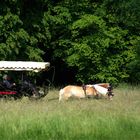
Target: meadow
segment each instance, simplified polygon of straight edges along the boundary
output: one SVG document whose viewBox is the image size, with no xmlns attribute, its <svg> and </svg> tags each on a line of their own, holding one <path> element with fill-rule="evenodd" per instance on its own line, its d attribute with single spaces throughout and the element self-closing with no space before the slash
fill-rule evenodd
<svg viewBox="0 0 140 140">
<path fill-rule="evenodd" d="M 0 139 L 3 140 L 139 140 L 140 138 L 140 86 L 133 87 L 133 86 L 124 85 L 118 87 L 114 89 L 115 95 L 112 101 L 105 99 L 93 99 L 71 100 L 64 102 L 58 103 L 58 89 L 52 88 L 46 97 L 40 100 L 34 101 L 28 99 L 24 97 L 23 99 L 14 101 L 15 100 L 0 100 Z"/>
</svg>

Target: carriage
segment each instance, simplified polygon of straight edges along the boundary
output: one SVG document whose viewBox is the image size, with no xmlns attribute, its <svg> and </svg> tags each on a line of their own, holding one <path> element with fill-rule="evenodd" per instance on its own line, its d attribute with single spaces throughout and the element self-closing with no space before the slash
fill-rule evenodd
<svg viewBox="0 0 140 140">
<path fill-rule="evenodd" d="M 21 61 L 0 61 L 0 67 L 1 75 L 4 72 L 14 71 L 15 72 L 20 72 L 21 79 L 17 81 L 19 82 L 15 84 L 14 83 L 11 87 L 7 87 L 3 82 L 2 80 L 0 83 L 0 98 L 7 97 L 13 97 L 14 99 L 18 99 L 24 96 L 26 96 L 30 98 L 34 98 L 39 99 L 37 98 L 45 97 L 47 95 L 46 86 L 38 87 L 34 84 L 28 80 L 27 81 L 27 76 L 24 75 L 26 71 L 27 72 L 32 72 L 37 73 L 39 72 L 48 70 L 50 66 L 50 63 L 48 62 L 39 62 Z"/>
</svg>

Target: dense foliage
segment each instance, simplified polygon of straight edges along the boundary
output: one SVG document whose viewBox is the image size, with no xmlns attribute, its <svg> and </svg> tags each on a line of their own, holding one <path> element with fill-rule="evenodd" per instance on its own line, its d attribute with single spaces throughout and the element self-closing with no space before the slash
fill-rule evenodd
<svg viewBox="0 0 140 140">
<path fill-rule="evenodd" d="M 0 60 L 21 60 L 44 61 L 50 61 L 52 65 L 56 67 L 56 77 L 55 81 L 60 83 L 65 82 L 79 82 L 83 83 L 96 82 L 115 82 L 125 81 L 138 82 L 140 78 L 138 78 L 139 72 L 140 51 L 139 46 L 140 36 L 139 38 L 140 26 L 140 4 L 139 0 L 120 0 L 116 1 L 112 0 L 60 0 L 61 1 L 53 0 L 2 0 L 0 6 Z"/>
</svg>

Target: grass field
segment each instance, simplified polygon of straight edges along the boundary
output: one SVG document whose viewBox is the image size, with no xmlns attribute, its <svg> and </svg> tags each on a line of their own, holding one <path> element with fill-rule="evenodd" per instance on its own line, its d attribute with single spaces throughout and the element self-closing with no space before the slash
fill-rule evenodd
<svg viewBox="0 0 140 140">
<path fill-rule="evenodd" d="M 125 85 L 117 87 L 119 88 L 114 89 L 115 95 L 114 99 L 111 101 L 104 99 L 96 100 L 98 99 L 92 99 L 72 100 L 65 102 L 58 103 L 58 89 L 54 89 L 50 90 L 47 96 L 41 100 L 37 101 L 32 101 L 27 98 L 24 98 L 21 100 L 14 101 L 0 100 L 0 140 L 140 140 L 140 87 L 123 86 Z"/>
</svg>

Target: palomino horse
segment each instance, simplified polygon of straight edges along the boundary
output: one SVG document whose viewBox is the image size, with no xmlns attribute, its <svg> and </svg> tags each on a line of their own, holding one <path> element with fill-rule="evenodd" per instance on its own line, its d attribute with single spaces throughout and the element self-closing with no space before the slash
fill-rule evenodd
<svg viewBox="0 0 140 140">
<path fill-rule="evenodd" d="M 104 96 L 108 95 L 109 99 L 111 99 L 113 95 L 112 90 L 112 85 L 111 87 L 109 83 L 99 83 L 101 84 L 89 85 L 79 86 L 71 85 L 67 86 L 60 90 L 59 95 L 59 101 L 63 100 L 61 99 L 67 100 L 71 97 L 75 97 L 81 99 L 79 98 L 94 97 L 99 97 L 100 94 Z"/>
<path fill-rule="evenodd" d="M 97 95 L 97 94 L 96 90 L 92 87 L 87 85 L 88 86 L 78 86 L 70 85 L 68 86 L 67 86 L 60 90 L 59 95 L 59 101 L 63 100 L 61 99 L 67 100 L 71 97 L 75 97 L 80 99 L 81 98 L 85 98 L 86 96 L 89 97 L 93 97 Z"/>
</svg>

